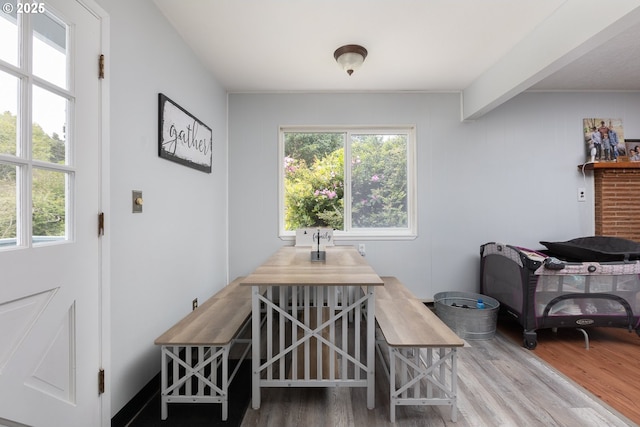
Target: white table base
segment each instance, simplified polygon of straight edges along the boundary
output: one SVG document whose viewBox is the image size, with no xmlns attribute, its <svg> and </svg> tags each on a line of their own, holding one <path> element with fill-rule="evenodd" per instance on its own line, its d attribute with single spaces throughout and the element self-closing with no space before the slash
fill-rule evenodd
<svg viewBox="0 0 640 427">
<path fill-rule="evenodd" d="M 253 286 L 252 293 L 253 307 L 252 344 L 252 408 L 260 408 L 261 388 L 266 387 L 367 387 L 367 408 L 374 409 L 375 349 L 375 322 L 362 322 L 363 310 L 369 319 L 375 319 L 374 286 L 369 286 L 365 294 L 356 298 L 359 293 L 353 291 L 350 286 L 292 286 L 269 287 L 264 295 L 260 294 L 260 286 Z M 260 315 L 261 311 L 266 316 L 265 349 L 261 348 L 261 336 Z M 310 342 L 313 338 L 318 344 L 312 358 Z M 360 344 L 362 333 L 366 333 L 365 349 Z M 311 366 L 314 358 L 316 375 L 311 374 L 314 370 Z M 352 316 L 351 328 L 348 319 Z"/>
</svg>

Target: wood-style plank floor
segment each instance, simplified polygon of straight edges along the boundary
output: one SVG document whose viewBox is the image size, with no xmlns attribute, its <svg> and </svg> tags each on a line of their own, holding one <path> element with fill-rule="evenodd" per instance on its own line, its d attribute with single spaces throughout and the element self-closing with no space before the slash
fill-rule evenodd
<svg viewBox="0 0 640 427">
<path fill-rule="evenodd" d="M 634 426 L 634 423 L 542 361 L 535 353 L 522 347 L 521 340 L 515 341 L 499 331 L 492 340 L 469 342 L 470 346 L 458 350 L 458 422 L 451 422 L 449 407 L 407 406 L 398 408 L 395 424 L 390 423 L 388 381 L 379 362 L 376 368 L 376 408 L 370 411 L 366 407 L 366 392 L 362 389 L 338 388 L 285 388 L 263 389 L 260 409 L 247 408 L 242 427 L 325 426 L 360 426 L 373 427 L 394 425 L 398 427 L 427 426 L 454 426 L 458 427 L 477 426 L 581 426 Z"/>
<path fill-rule="evenodd" d="M 640 393 L 640 338 L 636 333 L 620 328 L 607 328 L 599 327 L 585 329 L 588 335 L 588 350 L 583 333 L 573 328 L 559 328 L 555 331 L 548 329 L 538 331 L 538 344 L 533 353 L 540 358 L 636 423 L 640 425 L 640 406 L 636 400 Z M 504 317 L 498 324 L 501 331 L 517 343 L 522 343 L 522 328 L 512 320 Z"/>
</svg>

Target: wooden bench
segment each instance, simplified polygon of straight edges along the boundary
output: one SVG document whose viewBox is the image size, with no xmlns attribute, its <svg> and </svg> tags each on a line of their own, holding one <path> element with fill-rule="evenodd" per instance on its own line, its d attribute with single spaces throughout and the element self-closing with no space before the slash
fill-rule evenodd
<svg viewBox="0 0 640 427">
<path fill-rule="evenodd" d="M 168 403 L 222 403 L 222 421 L 228 418 L 228 389 L 242 362 L 249 353 L 251 346 L 251 337 L 243 338 L 251 322 L 252 301 L 251 296 L 251 288 L 238 286 L 243 277 L 239 277 L 210 298 L 157 338 L 154 343 L 161 346 L 161 420 L 168 419 Z M 242 345 L 241 354 L 233 372 L 229 373 L 229 350 L 236 345 Z"/>
<path fill-rule="evenodd" d="M 421 301 L 416 298 L 396 277 L 382 277 L 385 284 L 384 289 L 376 290 L 376 301 L 375 318 L 383 338 L 376 340 L 376 348 L 389 376 L 390 390 L 390 420 L 395 423 L 396 405 L 451 405 L 451 420 L 455 422 L 457 417 L 457 348 L 464 346 L 464 342 Z M 388 366 L 383 355 L 384 345 L 388 351 Z"/>
<path fill-rule="evenodd" d="M 385 300 L 418 299 L 411 291 L 395 277 L 389 276 L 384 276 L 380 278 L 384 281 L 384 286 L 376 288 L 376 301 L 381 300 Z"/>
</svg>

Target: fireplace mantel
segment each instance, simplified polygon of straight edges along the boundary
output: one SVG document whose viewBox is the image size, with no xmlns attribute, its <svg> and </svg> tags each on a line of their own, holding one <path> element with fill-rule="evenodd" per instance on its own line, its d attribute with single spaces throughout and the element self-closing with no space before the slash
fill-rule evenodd
<svg viewBox="0 0 640 427">
<path fill-rule="evenodd" d="M 614 169 L 640 169 L 640 162 L 631 162 L 628 161 L 624 162 L 603 162 L 587 163 L 583 165 L 579 165 L 578 168 L 581 170 L 591 170 Z"/>
<path fill-rule="evenodd" d="M 594 208 L 595 230 L 596 235 L 620 237 L 640 242 L 640 162 L 597 162 L 577 166 L 580 171 L 593 171 L 594 177 Z"/>
</svg>

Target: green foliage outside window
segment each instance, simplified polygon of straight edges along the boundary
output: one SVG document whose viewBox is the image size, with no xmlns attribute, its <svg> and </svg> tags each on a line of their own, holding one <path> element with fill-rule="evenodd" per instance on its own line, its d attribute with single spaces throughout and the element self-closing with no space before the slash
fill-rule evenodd
<svg viewBox="0 0 640 427">
<path fill-rule="evenodd" d="M 303 227 L 325 226 L 340 230 L 345 230 L 344 217 L 345 206 L 344 193 L 345 181 L 344 168 L 345 164 L 344 133 L 293 133 L 285 133 L 285 156 L 284 163 L 285 185 L 285 230 L 293 230 Z M 351 155 L 347 160 L 351 168 L 351 223 L 349 228 L 406 228 L 408 223 L 407 172 L 407 135 L 367 135 L 352 135 L 350 143 Z"/>
<path fill-rule="evenodd" d="M 34 169 L 32 182 L 33 192 L 32 198 L 33 212 L 33 226 L 32 235 L 37 236 L 65 236 L 65 174 Z M 3 163 L 0 167 L 0 239 L 15 238 L 17 234 L 16 201 L 16 166 Z M 33 157 L 42 160 L 57 164 L 63 164 L 65 160 L 65 142 L 55 133 L 51 136 L 47 135 L 39 124 L 33 124 L 32 131 L 32 137 Z M 17 121 L 16 116 L 8 112 L 0 113 L 0 153 L 16 155 L 16 137 Z"/>
<path fill-rule="evenodd" d="M 343 134 L 309 134 L 287 133 L 285 141 L 285 230 L 294 230 L 298 228 L 316 226 L 325 226 L 339 230 L 343 230 L 344 162 Z"/>
<path fill-rule="evenodd" d="M 17 233 L 16 226 L 16 172 L 16 168 L 12 166 L 4 164 L 0 164 L 0 239 L 15 238 Z"/>
<path fill-rule="evenodd" d="M 34 169 L 32 186 L 33 204 L 32 212 L 33 222 L 32 221 L 33 236 L 65 236 L 65 174 L 60 172 L 56 172 L 38 169 Z"/>
<path fill-rule="evenodd" d="M 354 135 L 351 144 L 352 158 L 351 162 L 352 184 L 352 228 L 402 228 L 408 226 L 407 203 L 407 140 L 406 135 L 383 136 L 377 135 Z"/>
</svg>

